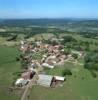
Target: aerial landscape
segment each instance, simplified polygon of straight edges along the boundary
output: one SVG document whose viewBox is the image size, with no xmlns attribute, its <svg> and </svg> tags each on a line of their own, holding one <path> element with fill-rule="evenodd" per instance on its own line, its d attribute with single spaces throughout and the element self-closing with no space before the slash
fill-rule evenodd
<svg viewBox="0 0 98 100">
<path fill-rule="evenodd" d="M 23 0 L 25 1 L 19 0 L 0 0 L 0 100 L 98 100 L 98 14 L 97 10 L 98 6 L 98 0 Z"/>
</svg>

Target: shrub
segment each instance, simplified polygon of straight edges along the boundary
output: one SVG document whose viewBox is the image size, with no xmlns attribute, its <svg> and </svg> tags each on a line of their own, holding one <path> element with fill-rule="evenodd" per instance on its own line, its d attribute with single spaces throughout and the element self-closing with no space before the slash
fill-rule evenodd
<svg viewBox="0 0 98 100">
<path fill-rule="evenodd" d="M 63 76 L 70 75 L 72 75 L 72 73 L 69 69 L 65 69 L 62 73 Z"/>
</svg>

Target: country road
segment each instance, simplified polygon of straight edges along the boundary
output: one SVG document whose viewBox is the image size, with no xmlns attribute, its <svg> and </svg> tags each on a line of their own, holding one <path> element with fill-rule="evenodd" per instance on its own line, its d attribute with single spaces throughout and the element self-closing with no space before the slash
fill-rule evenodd
<svg viewBox="0 0 98 100">
<path fill-rule="evenodd" d="M 32 80 L 31 78 L 31 80 L 26 87 L 26 88 L 21 98 L 21 100 L 28 100 L 28 98 L 30 91 L 32 88 L 33 85 L 34 87 L 36 80 L 36 74 L 33 78 Z"/>
</svg>

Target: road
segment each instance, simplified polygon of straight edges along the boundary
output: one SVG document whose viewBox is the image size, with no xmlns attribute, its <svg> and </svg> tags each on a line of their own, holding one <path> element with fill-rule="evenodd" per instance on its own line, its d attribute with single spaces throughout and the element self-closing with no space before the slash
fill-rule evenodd
<svg viewBox="0 0 98 100">
<path fill-rule="evenodd" d="M 32 80 L 31 78 L 31 80 L 26 87 L 26 88 L 21 98 L 21 100 L 28 100 L 30 92 L 32 88 L 33 85 L 34 87 L 36 80 L 36 74 L 33 78 Z"/>
</svg>

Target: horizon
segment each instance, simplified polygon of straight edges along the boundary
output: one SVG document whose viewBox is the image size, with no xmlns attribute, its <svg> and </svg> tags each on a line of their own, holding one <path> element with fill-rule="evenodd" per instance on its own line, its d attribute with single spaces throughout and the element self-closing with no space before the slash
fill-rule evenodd
<svg viewBox="0 0 98 100">
<path fill-rule="evenodd" d="M 76 18 L 72 17 L 74 18 L 70 18 L 64 17 L 66 18 L 0 18 L 0 20 L 98 20 L 98 18 Z"/>
<path fill-rule="evenodd" d="M 23 0 L 25 1 L 19 0 L 0 0 L 0 19 L 66 19 L 64 18 L 73 19 L 98 19 L 98 15 L 97 11 L 98 7 L 98 0 L 73 0 L 75 1 L 71 0 L 61 0 L 63 1 L 59 0 Z"/>
</svg>

